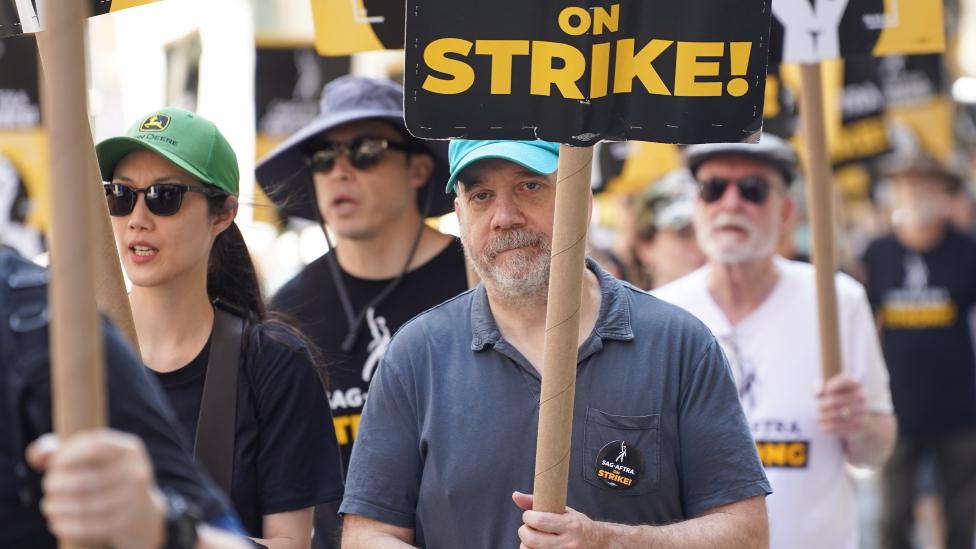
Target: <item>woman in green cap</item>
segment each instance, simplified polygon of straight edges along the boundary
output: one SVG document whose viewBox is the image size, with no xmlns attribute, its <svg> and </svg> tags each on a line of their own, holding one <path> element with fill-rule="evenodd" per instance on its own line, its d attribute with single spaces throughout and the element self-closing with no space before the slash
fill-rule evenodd
<svg viewBox="0 0 976 549">
<path fill-rule="evenodd" d="M 267 317 L 253 264 L 235 221 L 239 175 L 235 152 L 213 123 L 189 111 L 169 107 L 143 117 L 123 136 L 107 139 L 96 147 L 117 246 L 132 287 L 130 298 L 143 360 L 162 386 L 180 424 L 193 445 L 194 457 L 228 493 L 249 534 L 268 547 L 309 547 L 314 505 L 337 501 L 342 496 L 342 476 L 336 439 L 327 398 L 304 338 L 286 324 Z"/>
</svg>

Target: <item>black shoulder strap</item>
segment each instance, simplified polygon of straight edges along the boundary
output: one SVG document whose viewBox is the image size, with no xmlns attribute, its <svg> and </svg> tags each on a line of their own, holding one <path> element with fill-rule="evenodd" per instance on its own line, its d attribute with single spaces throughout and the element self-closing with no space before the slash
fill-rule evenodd
<svg viewBox="0 0 976 549">
<path fill-rule="evenodd" d="M 244 326 L 244 319 L 227 312 L 216 306 L 208 364 L 194 445 L 194 458 L 205 469 L 229 497 L 231 492 L 235 441 L 238 376 Z"/>
</svg>

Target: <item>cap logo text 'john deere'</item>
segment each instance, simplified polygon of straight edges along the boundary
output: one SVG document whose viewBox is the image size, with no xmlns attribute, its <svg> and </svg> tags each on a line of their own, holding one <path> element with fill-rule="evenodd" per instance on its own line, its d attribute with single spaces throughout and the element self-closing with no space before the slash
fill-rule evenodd
<svg viewBox="0 0 976 549">
<path fill-rule="evenodd" d="M 148 117 L 143 123 L 140 128 L 140 131 L 144 132 L 157 131 L 163 131 L 168 127 L 171 119 L 168 115 L 157 114 Z"/>
</svg>

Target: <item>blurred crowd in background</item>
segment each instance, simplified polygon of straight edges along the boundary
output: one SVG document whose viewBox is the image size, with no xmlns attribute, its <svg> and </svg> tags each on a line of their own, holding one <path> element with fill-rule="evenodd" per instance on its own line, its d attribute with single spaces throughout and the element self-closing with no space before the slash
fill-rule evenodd
<svg viewBox="0 0 976 549">
<path fill-rule="evenodd" d="M 170 0 L 93 19 L 90 24 L 91 71 L 89 97 L 97 141 L 124 132 L 126 122 L 163 104 L 192 109 L 214 121 L 228 137 L 241 162 L 241 211 L 236 219 L 253 254 L 267 296 L 328 249 L 319 225 L 306 220 L 282 218 L 252 180 L 254 165 L 274 146 L 316 117 L 320 90 L 330 81 L 347 73 L 401 80 L 403 71 L 402 51 L 373 52 L 343 57 L 319 57 L 313 46 L 312 20 L 308 0 Z M 935 223 L 976 239 L 976 1 L 947 0 L 946 13 L 950 50 L 944 55 L 902 56 L 826 65 L 830 148 L 835 170 L 838 267 L 869 285 L 863 263 L 870 244 L 902 224 Z M 697 242 L 693 222 L 698 183 L 682 165 L 681 147 L 643 143 L 603 143 L 597 148 L 594 175 L 595 206 L 590 233 L 590 255 L 616 276 L 648 291 L 697 270 L 707 261 Z M 38 67 L 33 48 L 9 40 L 0 42 L 0 230 L 6 242 L 30 257 L 43 259 L 47 215 L 46 158 L 37 81 Z M 797 142 L 795 66 L 770 67 L 765 110 L 766 131 Z M 918 472 L 917 536 L 920 546 L 936 547 L 944 529 L 933 456 L 927 456 Z M 781 256 L 808 262 L 811 248 L 802 180 L 789 189 L 799 205 L 778 248 Z M 864 491 L 861 497 L 865 523 L 872 525 L 880 507 L 874 477 L 859 472 Z M 445 233 L 458 234 L 454 213 L 427 222 Z M 877 535 L 864 527 L 863 547 L 872 547 Z M 976 293 L 976 277 L 969 282 Z"/>
</svg>

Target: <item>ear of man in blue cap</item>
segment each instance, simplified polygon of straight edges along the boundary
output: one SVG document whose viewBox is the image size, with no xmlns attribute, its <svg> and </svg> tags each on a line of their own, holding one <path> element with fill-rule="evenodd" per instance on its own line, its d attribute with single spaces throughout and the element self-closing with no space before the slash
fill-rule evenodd
<svg viewBox="0 0 976 549">
<path fill-rule="evenodd" d="M 272 296 L 271 307 L 290 316 L 327 357 L 330 377 L 330 401 L 342 457 L 346 466 L 354 444 L 360 415 L 374 374 L 393 334 L 406 320 L 468 288 L 463 252 L 458 240 L 427 225 L 424 218 L 449 212 L 454 200 L 441 190 L 448 177 L 447 142 L 423 141 L 412 137 L 404 127 L 402 88 L 392 81 L 347 75 L 328 84 L 322 94 L 320 116 L 288 139 L 257 166 L 256 177 L 284 214 L 315 220 L 327 226 L 328 252 L 308 265 Z M 316 532 L 334 532 L 335 508 L 320 508 L 315 512 Z"/>
<path fill-rule="evenodd" d="M 690 315 L 614 278 L 590 258 L 586 262 L 580 296 L 577 375 L 572 431 L 566 513 L 533 512 L 533 483 L 554 216 L 558 145 L 539 141 L 455 141 L 450 144 L 451 176 L 447 187 L 458 192 L 455 205 L 465 251 L 483 281 L 477 287 L 420 314 L 398 330 L 371 387 L 347 477 L 346 490 L 340 510 L 345 516 L 342 547 L 364 548 L 405 543 L 413 546 L 482 548 L 540 546 L 540 540 L 558 540 L 567 547 L 602 547 L 608 539 L 626 539 L 635 547 L 654 547 L 665 537 L 679 545 L 765 548 L 768 531 L 764 497 L 769 491 L 725 356 L 709 331 Z"/>
</svg>

